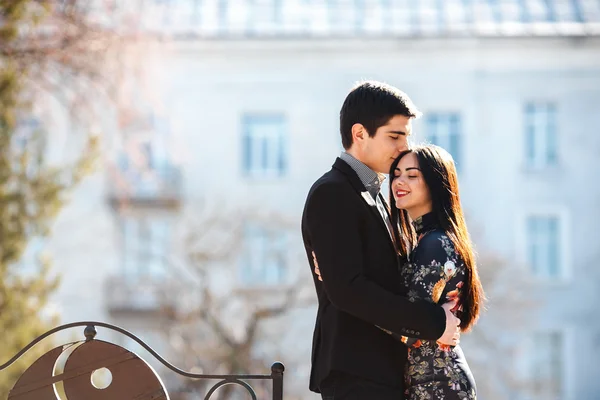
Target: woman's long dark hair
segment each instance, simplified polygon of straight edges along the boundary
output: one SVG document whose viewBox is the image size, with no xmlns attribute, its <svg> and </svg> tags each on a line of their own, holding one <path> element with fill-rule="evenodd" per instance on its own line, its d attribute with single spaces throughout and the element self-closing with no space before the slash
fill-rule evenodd
<svg viewBox="0 0 600 400">
<path fill-rule="evenodd" d="M 464 262 L 466 269 L 466 281 L 461 290 L 462 294 L 459 301 L 462 310 L 459 317 L 461 321 L 461 331 L 468 331 L 478 319 L 484 299 L 484 294 L 477 270 L 474 253 L 461 206 L 457 174 L 454 162 L 450 154 L 440 147 L 432 145 L 417 146 L 401 153 L 392 164 L 389 177 L 390 185 L 390 201 L 394 235 L 394 239 L 401 254 L 406 255 L 416 247 L 417 241 L 416 233 L 406 210 L 398 210 L 395 206 L 392 183 L 399 162 L 406 154 L 413 153 L 417 156 L 418 164 L 430 193 L 432 202 L 432 211 L 436 217 L 438 224 L 454 244 L 457 252 Z"/>
</svg>

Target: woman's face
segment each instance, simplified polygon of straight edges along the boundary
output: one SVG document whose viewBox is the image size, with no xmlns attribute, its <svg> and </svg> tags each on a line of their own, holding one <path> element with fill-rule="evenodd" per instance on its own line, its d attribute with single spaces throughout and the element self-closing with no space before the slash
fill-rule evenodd
<svg viewBox="0 0 600 400">
<path fill-rule="evenodd" d="M 413 153 L 407 153 L 399 162 L 395 170 L 391 187 L 395 201 L 396 207 L 407 211 L 412 220 L 432 211 L 432 203 L 430 193 L 422 174 L 419 166 L 417 156 Z"/>
</svg>

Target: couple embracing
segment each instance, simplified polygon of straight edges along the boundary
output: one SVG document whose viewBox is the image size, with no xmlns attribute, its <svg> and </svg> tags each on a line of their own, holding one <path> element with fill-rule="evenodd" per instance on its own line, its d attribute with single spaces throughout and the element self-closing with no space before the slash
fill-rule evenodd
<svg viewBox="0 0 600 400">
<path fill-rule="evenodd" d="M 407 95 L 396 88 L 379 82 L 362 82 L 347 95 L 340 112 L 340 130 L 344 152 L 335 160 L 332 169 L 315 182 L 308 195 L 302 219 L 303 240 L 311 267 L 319 304 L 313 338 L 310 390 L 321 394 L 323 400 L 362 400 L 381 399 L 433 400 L 476 399 L 475 382 L 459 344 L 460 333 L 469 330 L 477 320 L 484 297 L 460 202 L 456 169 L 452 157 L 443 149 L 433 145 L 408 147 L 412 121 L 420 114 Z M 389 200 L 380 193 L 385 174 L 389 174 Z"/>
</svg>

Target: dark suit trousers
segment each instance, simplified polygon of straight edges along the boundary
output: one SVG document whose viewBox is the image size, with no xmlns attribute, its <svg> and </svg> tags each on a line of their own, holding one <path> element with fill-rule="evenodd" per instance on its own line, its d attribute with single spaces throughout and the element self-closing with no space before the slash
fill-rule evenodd
<svg viewBox="0 0 600 400">
<path fill-rule="evenodd" d="M 398 388 L 394 388 L 358 377 L 335 371 L 333 371 L 323 382 L 320 386 L 321 395 L 323 400 L 403 400 L 404 396 L 403 391 Z"/>
</svg>

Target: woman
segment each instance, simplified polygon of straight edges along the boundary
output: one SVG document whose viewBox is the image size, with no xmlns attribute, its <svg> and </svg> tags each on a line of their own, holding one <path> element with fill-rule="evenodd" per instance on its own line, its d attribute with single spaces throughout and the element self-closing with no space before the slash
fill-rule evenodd
<svg viewBox="0 0 600 400">
<path fill-rule="evenodd" d="M 461 320 L 461 331 L 466 332 L 475 324 L 482 306 L 484 295 L 478 275 L 473 253 L 460 202 L 456 169 L 451 155 L 440 147 L 429 145 L 414 148 L 401 153 L 390 167 L 390 202 L 396 205 L 391 210 L 395 243 L 402 254 L 409 254 L 407 263 L 401 274 L 402 279 L 408 290 L 409 299 L 413 300 L 418 298 L 441 304 L 454 299 L 458 300 L 454 311 Z M 406 397 L 410 400 L 431 400 L 476 399 L 475 382 L 460 347 L 445 346 L 432 341 L 412 339 L 403 337 L 402 341 L 409 347 L 408 361 L 405 369 Z"/>
</svg>

